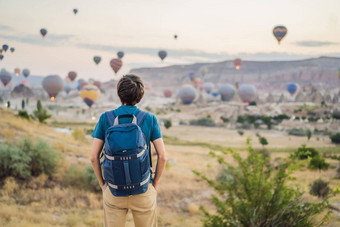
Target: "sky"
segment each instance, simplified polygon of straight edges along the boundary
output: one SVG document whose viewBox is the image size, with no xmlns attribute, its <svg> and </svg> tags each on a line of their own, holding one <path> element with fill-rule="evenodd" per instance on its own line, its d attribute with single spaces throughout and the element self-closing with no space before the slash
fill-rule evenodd
<svg viewBox="0 0 340 227">
<path fill-rule="evenodd" d="M 322 56 L 333 56 L 340 57 L 340 18 L 339 14 L 340 0 L 208 0 L 96 0 L 0 0 L 0 44 L 7 44 L 15 49 L 14 53 L 5 52 L 0 67 L 12 72 L 16 67 L 30 69 L 32 75 L 59 75 L 64 78 L 69 71 L 77 71 L 79 78 L 87 79 L 92 78 L 103 81 L 115 79 L 137 67 L 161 67 L 177 64 L 188 64 L 232 60 L 239 57 L 245 60 L 269 61 L 274 60 L 294 60 Z M 271 31 L 275 25 L 286 25 L 288 33 L 279 46 Z M 123 66 L 116 76 L 109 64 L 110 60 L 117 57 L 117 51 L 124 51 Z M 166 50 L 168 55 L 164 62 L 159 59 L 158 50 Z M 97 55 L 102 57 L 101 63 L 97 66 L 92 59 Z M 40 28 L 45 28 L 49 31 L 44 39 L 40 34 Z M 78 13 L 74 15 L 73 8 L 78 8 Z M 177 40 L 173 39 L 174 34 L 179 35 Z"/>
</svg>

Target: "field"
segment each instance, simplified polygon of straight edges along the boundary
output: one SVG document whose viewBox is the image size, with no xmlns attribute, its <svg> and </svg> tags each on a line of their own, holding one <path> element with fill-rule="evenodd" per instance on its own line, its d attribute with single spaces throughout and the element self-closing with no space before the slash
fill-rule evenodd
<svg viewBox="0 0 340 227">
<path fill-rule="evenodd" d="M 266 148 L 269 152 L 272 159 L 279 158 L 286 158 L 302 144 L 315 148 L 321 152 L 330 152 L 340 154 L 340 147 L 332 144 L 328 136 L 319 135 L 313 136 L 309 142 L 306 137 L 291 136 L 282 131 L 272 130 L 244 130 L 244 135 L 239 135 L 236 130 L 219 127 L 209 127 L 182 125 L 175 125 L 168 129 L 162 128 L 166 149 L 168 161 L 161 183 L 158 195 L 159 226 L 201 226 L 202 214 L 198 207 L 203 206 L 210 210 L 214 209 L 209 198 L 215 191 L 191 172 L 197 170 L 211 177 L 215 177 L 221 167 L 208 153 L 212 151 L 225 150 L 229 147 L 238 152 L 243 156 L 246 155 L 246 138 L 251 136 L 253 148 L 262 150 L 262 145 L 257 141 L 256 132 L 267 138 L 269 143 Z M 66 171 L 71 166 L 85 166 L 90 163 L 89 156 L 91 149 L 91 137 L 87 135 L 78 136 L 55 132 L 56 123 L 41 124 L 34 120 L 29 121 L 17 117 L 10 111 L 0 109 L 0 136 L 2 143 L 20 139 L 24 137 L 33 139 L 39 137 L 49 142 L 63 157 L 63 164 L 59 167 L 56 177 L 51 180 L 44 175 L 32 178 L 24 182 L 15 180 L 11 178 L 4 179 L 0 187 L 0 222 L 5 226 L 103 226 L 102 216 L 103 218 L 101 195 L 64 182 Z M 289 184 L 293 185 L 298 184 L 306 192 L 304 198 L 309 201 L 317 201 L 316 197 L 309 195 L 309 184 L 320 176 L 330 182 L 330 188 L 335 189 L 340 187 L 340 180 L 336 178 L 336 171 L 339 165 L 338 160 L 326 159 L 332 166 L 325 172 L 312 171 L 303 165 L 295 171 Z M 94 128 L 93 124 L 68 122 L 64 124 L 57 123 L 57 127 L 89 129 Z M 327 226 L 340 226 L 340 213 L 334 211 Z M 340 202 L 340 195 L 331 198 L 331 204 L 337 207 Z M 133 226 L 131 214 L 129 214 L 127 226 Z"/>
</svg>

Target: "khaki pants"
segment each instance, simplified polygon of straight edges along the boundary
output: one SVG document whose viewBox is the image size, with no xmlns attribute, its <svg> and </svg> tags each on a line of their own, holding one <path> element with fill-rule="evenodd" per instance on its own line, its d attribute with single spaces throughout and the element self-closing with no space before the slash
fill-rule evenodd
<svg viewBox="0 0 340 227">
<path fill-rule="evenodd" d="M 135 227 L 157 227 L 157 210 L 156 212 L 157 204 L 157 192 L 153 186 L 150 183 L 148 189 L 145 193 L 131 196 L 123 197 L 117 197 L 113 195 L 108 187 L 105 188 L 103 193 L 104 215 L 104 219 L 105 227 L 124 227 L 126 220 L 126 216 L 129 209 L 131 209 L 134 221 Z"/>
</svg>

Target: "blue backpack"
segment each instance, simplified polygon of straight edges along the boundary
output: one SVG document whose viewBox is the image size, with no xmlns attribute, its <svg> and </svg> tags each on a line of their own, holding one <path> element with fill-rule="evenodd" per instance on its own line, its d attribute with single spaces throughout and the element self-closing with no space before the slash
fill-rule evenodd
<svg viewBox="0 0 340 227">
<path fill-rule="evenodd" d="M 111 125 L 107 130 L 105 136 L 105 146 L 100 161 L 103 167 L 103 176 L 105 183 L 103 187 L 103 191 L 108 186 L 111 192 L 115 196 L 127 196 L 139 194 L 146 192 L 152 177 L 151 160 L 151 156 L 149 150 L 149 144 L 146 143 L 145 136 L 141 129 L 141 126 L 148 112 L 140 111 L 136 115 L 123 115 L 115 116 L 114 110 L 105 113 L 109 123 Z M 133 118 L 131 123 L 119 124 L 118 119 L 125 117 Z"/>
</svg>

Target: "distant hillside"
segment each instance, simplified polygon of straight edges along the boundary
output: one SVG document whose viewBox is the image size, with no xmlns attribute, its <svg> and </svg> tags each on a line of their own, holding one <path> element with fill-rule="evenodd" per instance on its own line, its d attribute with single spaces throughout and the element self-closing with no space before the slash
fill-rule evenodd
<svg viewBox="0 0 340 227">
<path fill-rule="evenodd" d="M 159 68 L 144 68 L 132 69 L 131 72 L 141 75 L 144 80 L 151 82 L 153 86 L 178 86 L 184 83 L 190 83 L 189 74 L 194 72 L 196 76 L 201 77 L 199 70 L 202 66 L 208 67 L 208 72 L 205 76 L 204 80 L 213 82 L 218 84 L 223 83 L 252 83 L 259 89 L 275 90 L 282 89 L 290 82 L 296 82 L 301 85 L 305 85 L 311 83 L 317 87 L 330 88 L 340 86 L 340 81 L 337 75 L 340 64 L 340 58 L 330 57 L 319 57 L 321 58 L 292 61 L 265 61 L 261 62 L 255 61 L 244 61 L 240 69 L 236 71 L 232 60 L 214 63 L 205 63 L 186 65 L 177 65 Z"/>
</svg>

